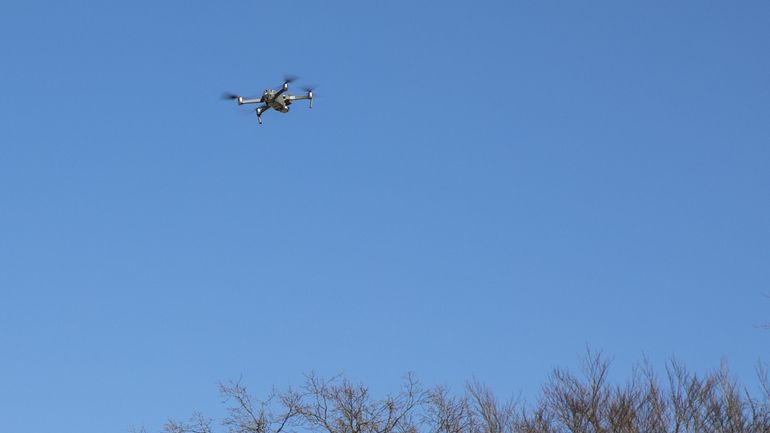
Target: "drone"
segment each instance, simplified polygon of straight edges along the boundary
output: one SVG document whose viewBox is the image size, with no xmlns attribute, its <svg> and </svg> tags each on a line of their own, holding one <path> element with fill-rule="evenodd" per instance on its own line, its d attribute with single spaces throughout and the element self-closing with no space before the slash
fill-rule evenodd
<svg viewBox="0 0 770 433">
<path fill-rule="evenodd" d="M 309 87 L 302 88 L 307 92 L 305 95 L 296 95 L 288 93 L 289 84 L 296 80 L 296 77 L 288 76 L 284 78 L 282 86 L 277 89 L 265 89 L 261 97 L 257 98 L 247 98 L 235 94 L 225 93 L 222 99 L 235 100 L 239 106 L 247 104 L 265 104 L 255 109 L 257 119 L 260 125 L 262 124 L 262 114 L 271 108 L 282 113 L 287 113 L 292 103 L 297 100 L 309 100 L 309 108 L 313 107 L 313 89 Z"/>
</svg>

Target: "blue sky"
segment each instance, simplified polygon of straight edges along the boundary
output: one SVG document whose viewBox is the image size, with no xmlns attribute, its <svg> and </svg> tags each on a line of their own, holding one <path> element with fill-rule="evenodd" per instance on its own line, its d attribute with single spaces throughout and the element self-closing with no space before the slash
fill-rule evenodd
<svg viewBox="0 0 770 433">
<path fill-rule="evenodd" d="M 255 392 L 301 382 L 302 372 L 345 373 L 380 390 L 391 389 L 404 373 L 412 370 L 427 383 L 457 386 L 474 376 L 500 392 L 533 398 L 552 367 L 576 367 L 587 344 L 611 356 L 619 379 L 645 355 L 659 368 L 673 355 L 700 372 L 728 360 L 739 379 L 753 387 L 756 363 L 770 361 L 770 332 L 756 328 L 770 318 L 770 31 L 770 5 L 765 1 L 721 2 L 512 1 L 374 2 L 338 1 L 116 2 L 27 0 L 0 3 L 0 388 L 3 429 L 14 433 L 126 431 L 131 423 L 158 430 L 167 417 L 183 418 L 196 409 L 216 417 L 222 411 L 216 383 L 241 376 Z M 318 85 L 313 111 L 298 103 L 287 116 L 268 111 L 263 127 L 218 96 L 226 91 L 254 94 L 278 84 L 286 72 Z"/>
</svg>

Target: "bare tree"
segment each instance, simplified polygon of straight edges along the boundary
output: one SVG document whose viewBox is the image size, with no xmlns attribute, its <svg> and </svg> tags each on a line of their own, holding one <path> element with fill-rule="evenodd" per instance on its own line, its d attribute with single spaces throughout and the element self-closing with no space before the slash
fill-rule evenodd
<svg viewBox="0 0 770 433">
<path fill-rule="evenodd" d="M 395 396 L 389 396 L 382 400 L 374 399 L 365 385 L 357 385 L 339 376 L 327 381 L 314 375 L 308 375 L 304 386 L 303 401 L 298 411 L 307 425 L 311 430 L 329 433 L 410 433 L 417 430 L 412 416 L 415 409 L 423 403 L 426 396 L 411 373 L 406 378 L 401 390 Z"/>
<path fill-rule="evenodd" d="M 301 396 L 290 389 L 282 393 L 277 393 L 274 389 L 264 400 L 254 402 L 246 388 L 239 381 L 220 385 L 220 391 L 225 396 L 226 400 L 235 403 L 228 408 L 229 415 L 223 420 L 223 424 L 228 427 L 228 431 L 232 433 L 283 433 L 287 426 L 291 426 L 294 418 L 298 416 L 301 405 Z"/>
<path fill-rule="evenodd" d="M 770 382 L 766 368 L 758 368 L 760 394 L 756 395 L 741 387 L 730 374 L 726 364 L 711 372 L 701 375 L 689 372 L 680 362 L 673 361 L 668 364 L 662 382 L 647 362 L 634 369 L 626 384 L 611 384 L 608 373 L 610 364 L 601 355 L 589 352 L 580 375 L 556 368 L 543 388 L 540 398 L 532 405 L 518 404 L 512 400 L 501 400 L 487 387 L 477 381 L 470 381 L 460 393 L 453 393 L 444 386 L 424 390 L 412 375 L 407 375 L 395 394 L 376 399 L 365 385 L 357 384 L 342 376 L 325 379 L 310 373 L 299 390 L 272 391 L 262 400 L 253 398 L 240 382 L 230 382 L 219 387 L 228 405 L 228 413 L 219 423 L 229 433 L 770 433 Z M 169 421 L 165 427 L 165 433 L 215 433 L 214 422 L 196 412 L 188 422 Z"/>
<path fill-rule="evenodd" d="M 564 428 L 571 432 L 578 433 L 606 433 L 610 431 L 610 424 L 607 417 L 612 395 L 607 384 L 607 375 L 609 363 L 598 354 L 589 353 L 584 368 L 584 380 L 565 370 L 557 369 L 552 373 L 550 383 L 545 386 L 543 392 L 545 409 L 552 412 L 556 421 Z"/>
<path fill-rule="evenodd" d="M 472 424 L 473 429 L 471 433 L 514 433 L 516 425 L 516 404 L 510 400 L 502 402 L 498 400 L 492 391 L 488 387 L 475 380 L 466 384 L 466 394 L 470 401 L 472 412 Z"/>
<path fill-rule="evenodd" d="M 189 421 L 185 422 L 181 422 L 169 420 L 164 427 L 164 431 L 168 433 L 212 433 L 211 425 L 211 421 L 198 412 L 194 412 Z"/>
<path fill-rule="evenodd" d="M 457 397 L 450 394 L 448 388 L 439 386 L 428 392 L 421 418 L 422 424 L 427 431 L 426 433 L 468 433 L 475 431 L 474 424 L 475 426 L 474 418 L 469 400 L 465 395 Z"/>
</svg>

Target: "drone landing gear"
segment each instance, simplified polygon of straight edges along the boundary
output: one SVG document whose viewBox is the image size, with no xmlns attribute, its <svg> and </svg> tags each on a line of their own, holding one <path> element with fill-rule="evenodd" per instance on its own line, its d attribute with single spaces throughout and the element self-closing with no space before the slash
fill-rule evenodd
<svg viewBox="0 0 770 433">
<path fill-rule="evenodd" d="M 267 106 L 261 106 L 263 107 L 259 107 L 255 110 L 257 116 L 258 122 L 261 126 L 262 122 L 261 116 L 264 112 L 270 108 Z"/>
</svg>

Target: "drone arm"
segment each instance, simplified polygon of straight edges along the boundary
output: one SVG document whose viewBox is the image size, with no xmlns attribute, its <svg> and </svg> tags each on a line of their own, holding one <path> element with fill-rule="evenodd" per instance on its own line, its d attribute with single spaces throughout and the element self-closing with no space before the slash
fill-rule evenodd
<svg viewBox="0 0 770 433">
<path fill-rule="evenodd" d="M 290 95 L 286 98 L 291 101 L 300 100 L 309 100 L 310 102 L 310 108 L 312 108 L 313 98 L 312 93 L 308 93 L 307 95 Z"/>
<path fill-rule="evenodd" d="M 287 81 L 285 82 L 284 82 L 280 89 L 273 95 L 273 98 L 276 98 L 285 92 L 289 89 L 289 82 Z"/>
<path fill-rule="evenodd" d="M 254 99 L 247 99 L 242 97 L 238 97 L 237 101 L 238 105 L 251 104 L 262 103 L 263 99 L 262 98 Z"/>
<path fill-rule="evenodd" d="M 261 126 L 262 123 L 262 120 L 261 115 L 266 111 L 270 109 L 270 107 L 266 105 L 265 106 L 257 107 L 257 109 L 255 110 L 258 121 L 258 122 Z"/>
</svg>

